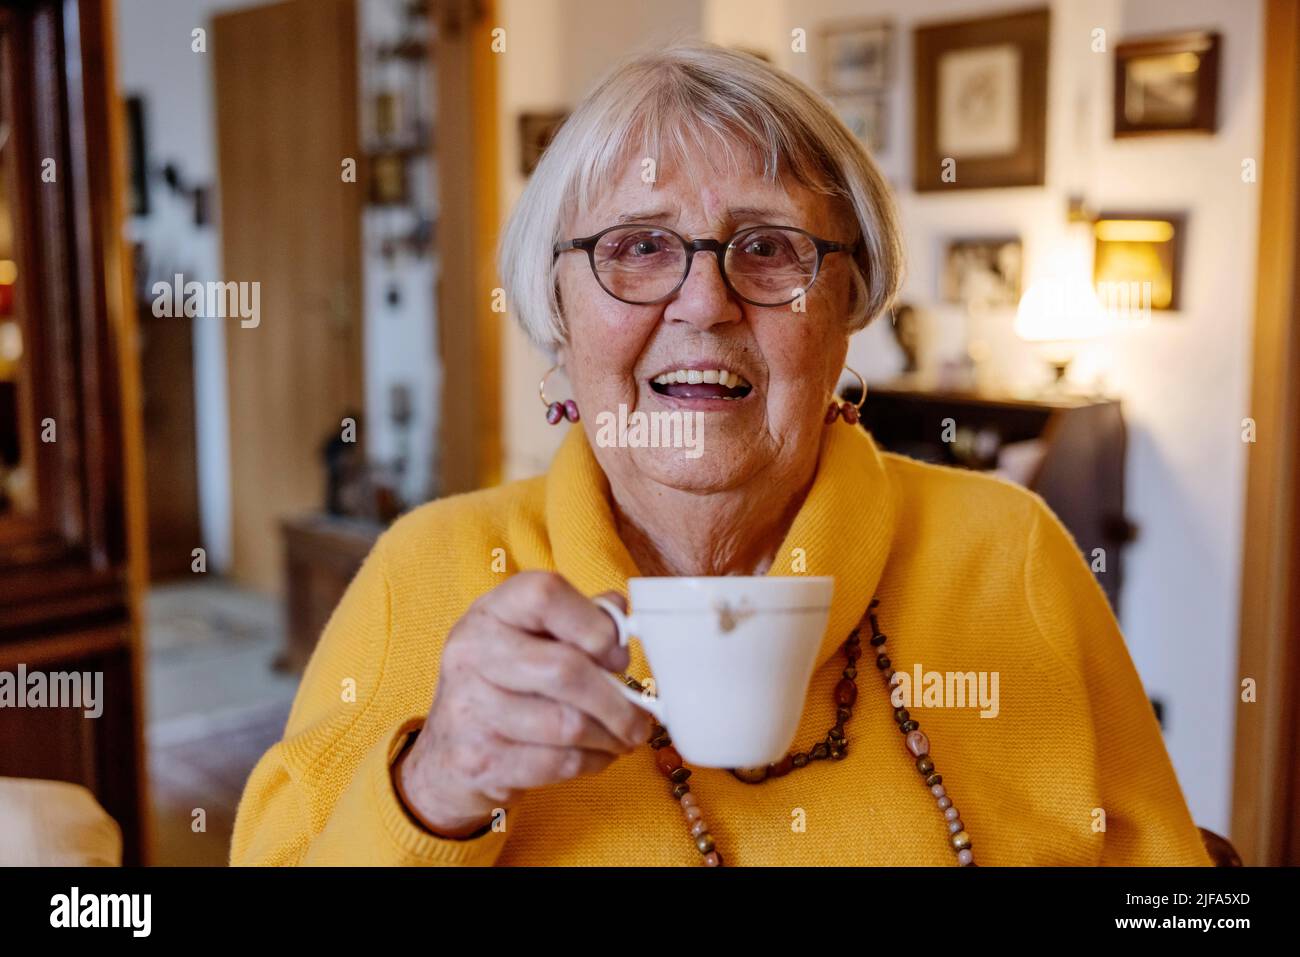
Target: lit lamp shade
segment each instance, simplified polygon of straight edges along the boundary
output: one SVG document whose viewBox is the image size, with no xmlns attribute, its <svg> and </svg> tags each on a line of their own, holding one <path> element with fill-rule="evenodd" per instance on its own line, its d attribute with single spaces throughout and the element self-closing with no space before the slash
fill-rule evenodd
<svg viewBox="0 0 1300 957">
<path fill-rule="evenodd" d="M 1105 312 L 1092 286 L 1084 281 L 1049 279 L 1034 283 L 1020 300 L 1014 327 L 1018 336 L 1025 341 L 1036 343 L 1053 371 L 1051 391 L 1066 392 L 1066 375 L 1073 356 L 1069 343 L 1100 336 L 1104 331 Z"/>
<path fill-rule="evenodd" d="M 1084 281 L 1046 279 L 1033 284 L 1021 298 L 1014 326 L 1015 332 L 1021 339 L 1031 342 L 1066 342 L 1099 337 L 1105 330 L 1105 314 L 1092 286 Z"/>
</svg>

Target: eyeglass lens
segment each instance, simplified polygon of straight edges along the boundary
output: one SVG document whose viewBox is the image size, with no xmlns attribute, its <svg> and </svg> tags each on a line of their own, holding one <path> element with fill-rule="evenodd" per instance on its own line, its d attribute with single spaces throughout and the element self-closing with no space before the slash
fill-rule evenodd
<svg viewBox="0 0 1300 957">
<path fill-rule="evenodd" d="M 685 281 L 689 252 L 683 240 L 671 231 L 636 225 L 610 230 L 600 237 L 591 254 L 597 280 L 608 293 L 628 303 L 646 304 L 656 302 L 672 294 Z M 777 305 L 787 303 L 807 289 L 816 274 L 818 255 L 813 239 L 797 230 L 780 227 L 760 227 L 740 232 L 726 248 L 724 271 L 735 293 L 758 305 Z"/>
</svg>

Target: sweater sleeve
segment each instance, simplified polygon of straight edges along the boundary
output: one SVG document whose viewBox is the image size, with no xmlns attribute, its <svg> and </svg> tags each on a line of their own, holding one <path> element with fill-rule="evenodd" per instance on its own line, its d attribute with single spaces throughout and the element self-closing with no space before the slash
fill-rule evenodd
<svg viewBox="0 0 1300 957">
<path fill-rule="evenodd" d="M 383 699 L 383 677 L 389 664 L 391 602 L 381 539 L 363 564 L 332 615 L 303 675 L 283 737 L 258 762 L 245 786 L 236 817 L 230 859 L 233 865 L 491 865 L 501 852 L 506 834 L 494 831 L 468 840 L 444 839 L 431 834 L 412 819 L 397 795 L 390 770 L 408 736 L 421 728 L 424 716 L 385 717 L 376 702 Z"/>
<path fill-rule="evenodd" d="M 1162 740 L 1159 725 L 1108 602 L 1072 537 L 1049 508 L 1040 503 L 1036 510 L 1026 558 L 1025 578 L 1027 599 L 1044 640 L 1078 673 L 1090 716 L 1105 826 L 1101 864 L 1109 866 L 1211 865 L 1211 861 L 1188 808 Z"/>
</svg>

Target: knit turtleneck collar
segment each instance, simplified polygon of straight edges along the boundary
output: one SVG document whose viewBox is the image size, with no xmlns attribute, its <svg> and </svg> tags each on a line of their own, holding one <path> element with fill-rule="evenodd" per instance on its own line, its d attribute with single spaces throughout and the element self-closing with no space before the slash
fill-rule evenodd
<svg viewBox="0 0 1300 957">
<path fill-rule="evenodd" d="M 893 537 L 898 499 L 874 442 L 864 430 L 837 422 L 829 426 L 814 482 L 767 574 L 775 576 L 801 575 L 834 577 L 835 584 L 831 615 L 818 657 L 819 665 L 835 654 L 846 636 L 861 619 L 883 573 Z M 587 596 L 611 589 L 627 595 L 627 579 L 640 575 L 634 561 L 618 535 L 610 500 L 609 484 L 580 427 L 572 427 L 561 446 L 546 479 L 546 520 L 555 568 Z M 633 667 L 645 663 L 634 648 Z"/>
</svg>

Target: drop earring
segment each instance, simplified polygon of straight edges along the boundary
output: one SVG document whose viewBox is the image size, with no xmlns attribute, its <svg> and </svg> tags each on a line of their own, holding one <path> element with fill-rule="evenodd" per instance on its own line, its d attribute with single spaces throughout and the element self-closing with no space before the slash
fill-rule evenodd
<svg viewBox="0 0 1300 957">
<path fill-rule="evenodd" d="M 858 380 L 861 388 L 861 397 L 855 404 L 841 398 L 834 394 L 825 414 L 825 423 L 830 424 L 838 417 L 842 417 L 845 422 L 851 425 L 857 424 L 860 419 L 860 411 L 866 400 L 868 388 L 863 377 L 851 367 L 845 366 L 846 370 Z"/>
<path fill-rule="evenodd" d="M 539 385 L 539 395 L 542 403 L 546 408 L 546 420 L 548 424 L 553 425 L 558 424 L 562 419 L 566 419 L 570 422 L 577 422 L 580 418 L 578 407 L 573 398 L 562 401 L 551 401 L 547 399 L 545 390 L 547 381 L 552 373 L 559 369 L 558 364 L 551 367 L 544 375 Z"/>
</svg>

